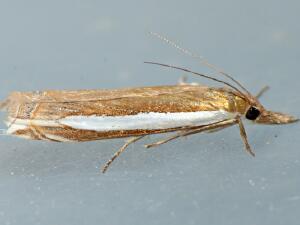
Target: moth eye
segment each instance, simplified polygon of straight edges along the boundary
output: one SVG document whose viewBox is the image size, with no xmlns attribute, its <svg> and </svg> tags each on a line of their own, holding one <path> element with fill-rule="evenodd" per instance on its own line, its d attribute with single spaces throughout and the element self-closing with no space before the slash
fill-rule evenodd
<svg viewBox="0 0 300 225">
<path fill-rule="evenodd" d="M 254 120 L 260 115 L 260 111 L 256 108 L 252 106 L 248 109 L 248 110 L 246 114 L 246 118 L 250 120 Z"/>
</svg>

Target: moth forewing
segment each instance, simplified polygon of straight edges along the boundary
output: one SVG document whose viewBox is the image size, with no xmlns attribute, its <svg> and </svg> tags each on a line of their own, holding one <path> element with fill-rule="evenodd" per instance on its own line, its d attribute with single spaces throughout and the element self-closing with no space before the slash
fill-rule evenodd
<svg viewBox="0 0 300 225">
<path fill-rule="evenodd" d="M 63 141 L 87 141 L 101 139 L 143 135 L 147 134 L 168 132 L 188 127 L 197 127 L 221 121 L 235 117 L 237 113 L 243 113 L 236 110 L 245 110 L 247 106 L 238 95 L 221 88 L 211 88 L 191 85 L 179 86 L 166 86 L 137 88 L 114 90 L 109 91 L 105 90 L 79 91 L 51 91 L 28 93 L 15 93 L 8 98 L 9 105 L 7 105 L 8 117 L 8 123 L 9 128 L 7 132 L 14 135 L 35 139 Z M 76 97 L 72 96 L 73 92 Z"/>
</svg>

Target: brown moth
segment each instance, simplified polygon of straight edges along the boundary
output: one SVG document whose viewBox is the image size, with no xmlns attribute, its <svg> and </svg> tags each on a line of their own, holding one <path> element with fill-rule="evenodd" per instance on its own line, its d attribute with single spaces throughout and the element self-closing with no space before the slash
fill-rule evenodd
<svg viewBox="0 0 300 225">
<path fill-rule="evenodd" d="M 45 91 L 27 92 L 12 92 L 0 107 L 7 111 L 6 129 L 5 134 L 36 140 L 44 140 L 62 142 L 76 141 L 80 142 L 106 139 L 131 137 L 113 156 L 103 167 L 102 172 L 106 171 L 110 164 L 131 144 L 148 135 L 160 133 L 175 133 L 166 139 L 147 145 L 147 148 L 157 146 L 178 138 L 206 131 L 214 131 L 234 125 L 238 125 L 247 152 L 255 156 L 248 142 L 242 119 L 243 117 L 256 123 L 263 124 L 285 124 L 299 121 L 294 117 L 289 115 L 266 110 L 257 100 L 266 89 L 264 89 L 256 96 L 251 95 L 243 86 L 229 75 L 202 60 L 200 61 L 233 81 L 239 88 L 230 83 L 180 67 L 158 63 L 146 62 L 152 64 L 173 68 L 213 80 L 226 86 L 224 87 L 210 87 L 185 83 L 180 85 L 130 88 L 110 90 Z M 173 42 L 154 34 L 165 41 L 186 53 L 192 55 L 189 51 L 182 49 Z"/>
</svg>

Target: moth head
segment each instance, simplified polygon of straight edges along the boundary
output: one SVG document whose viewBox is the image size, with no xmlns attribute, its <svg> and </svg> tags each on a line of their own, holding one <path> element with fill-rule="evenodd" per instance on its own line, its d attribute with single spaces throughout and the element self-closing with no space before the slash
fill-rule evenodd
<svg viewBox="0 0 300 225">
<path fill-rule="evenodd" d="M 265 111 L 262 111 L 255 121 L 256 123 L 265 124 L 285 124 L 290 123 L 297 122 L 299 119 L 287 114 L 276 112 L 264 110 Z"/>
<path fill-rule="evenodd" d="M 266 110 L 256 99 L 256 102 L 251 104 L 247 110 L 245 114 L 245 116 L 247 119 L 260 124 L 284 124 L 296 122 L 299 120 L 293 116 L 287 114 L 276 112 Z"/>
</svg>

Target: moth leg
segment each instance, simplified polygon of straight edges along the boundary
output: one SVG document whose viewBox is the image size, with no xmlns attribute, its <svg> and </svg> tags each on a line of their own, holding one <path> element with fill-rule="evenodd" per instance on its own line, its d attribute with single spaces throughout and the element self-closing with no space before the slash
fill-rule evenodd
<svg viewBox="0 0 300 225">
<path fill-rule="evenodd" d="M 165 139 L 161 140 L 151 144 L 143 145 L 147 148 L 156 147 L 160 145 L 164 144 L 168 142 L 178 138 L 181 137 L 183 137 L 181 136 L 185 133 L 183 132 L 178 132 L 178 133 Z"/>
<path fill-rule="evenodd" d="M 270 87 L 268 86 L 264 86 L 256 95 L 256 97 L 257 99 L 261 97 Z"/>
<path fill-rule="evenodd" d="M 252 155 L 254 158 L 255 154 L 252 150 L 250 145 L 249 144 L 246 132 L 244 126 L 240 117 L 241 116 L 237 116 L 235 119 L 224 121 L 223 123 L 221 122 L 219 123 L 219 127 L 215 127 L 218 128 L 224 128 L 232 125 L 237 124 L 239 125 L 240 133 L 242 139 L 244 143 L 246 151 L 251 155 Z M 200 130 L 191 131 L 187 134 L 184 136 L 190 135 L 196 133 L 202 132 L 202 130 L 198 129 Z M 214 128 L 209 128 L 212 129 L 216 129 Z M 216 125 L 218 125 L 217 123 Z"/>
<path fill-rule="evenodd" d="M 252 150 L 249 144 L 246 132 L 244 126 L 240 117 L 239 116 L 235 118 L 223 121 L 208 125 L 197 128 L 191 128 L 187 130 L 180 132 L 175 135 L 168 138 L 151 144 L 145 145 L 146 148 L 155 147 L 161 145 L 178 138 L 195 134 L 200 133 L 206 131 L 219 129 L 218 130 L 237 124 L 239 125 L 240 133 L 242 139 L 245 145 L 245 148 L 247 152 L 253 156 L 255 156 L 255 154 Z"/>
<path fill-rule="evenodd" d="M 187 82 L 188 79 L 187 76 L 183 75 L 185 76 L 181 76 L 178 81 L 177 84 L 177 85 L 181 86 L 188 85 L 196 86 L 200 86 L 200 84 L 195 82 L 190 82 L 192 83 Z"/>
<path fill-rule="evenodd" d="M 244 126 L 240 117 L 238 117 L 237 120 L 239 126 L 240 132 L 241 137 L 244 143 L 246 151 L 251 155 L 252 155 L 254 158 L 255 154 L 252 150 L 250 145 L 249 144 L 246 132 Z"/>
<path fill-rule="evenodd" d="M 177 85 L 187 85 L 188 84 L 187 81 L 187 76 L 183 75 L 185 76 L 181 76 L 178 80 Z"/>
<path fill-rule="evenodd" d="M 223 127 L 219 128 L 218 128 L 211 130 L 206 131 L 206 133 L 214 133 L 219 131 L 223 129 Z"/>
<path fill-rule="evenodd" d="M 11 129 L 11 125 L 12 127 L 16 121 L 17 120 L 20 109 L 20 105 L 18 105 L 14 119 L 13 119 L 7 127 L 7 131 L 10 127 Z"/>
<path fill-rule="evenodd" d="M 227 120 L 211 124 L 195 128 L 190 128 L 186 130 L 184 130 L 168 138 L 151 144 L 145 145 L 146 148 L 155 147 L 161 145 L 178 138 L 181 137 L 188 136 L 193 134 L 200 133 L 205 131 L 216 130 L 224 129 L 225 128 L 233 125 L 237 123 L 237 120 L 235 119 L 231 119 Z"/>
<path fill-rule="evenodd" d="M 127 140 L 123 146 L 113 155 L 111 159 L 106 162 L 102 168 L 102 173 L 105 173 L 108 168 L 113 161 L 123 152 L 124 152 L 127 147 L 131 144 L 143 138 L 145 136 L 137 136 L 139 137 L 134 137 Z"/>
</svg>

